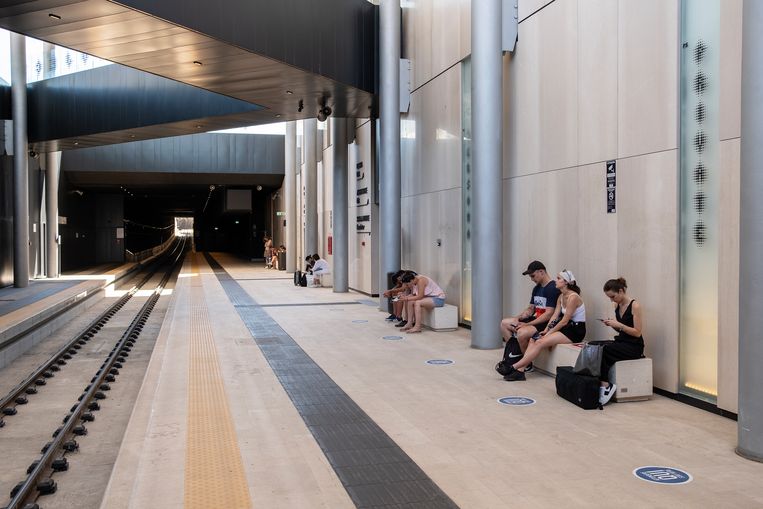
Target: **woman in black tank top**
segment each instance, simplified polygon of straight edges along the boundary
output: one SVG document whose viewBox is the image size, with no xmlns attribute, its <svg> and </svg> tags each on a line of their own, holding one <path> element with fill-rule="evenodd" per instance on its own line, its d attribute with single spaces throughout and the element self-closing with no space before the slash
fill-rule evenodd
<svg viewBox="0 0 763 509">
<path fill-rule="evenodd" d="M 618 332 L 613 341 L 605 344 L 602 359 L 601 371 L 600 404 L 606 404 L 616 392 L 616 386 L 609 382 L 609 370 L 617 361 L 643 358 L 644 342 L 642 335 L 643 320 L 640 304 L 627 294 L 627 284 L 624 278 L 607 280 L 603 289 L 608 298 L 615 304 L 615 319 L 608 318 L 603 320 L 604 324 Z"/>
</svg>

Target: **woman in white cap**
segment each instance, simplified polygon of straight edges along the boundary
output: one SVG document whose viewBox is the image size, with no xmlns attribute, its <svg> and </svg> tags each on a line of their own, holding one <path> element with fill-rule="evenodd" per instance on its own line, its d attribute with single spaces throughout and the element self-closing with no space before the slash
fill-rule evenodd
<svg viewBox="0 0 763 509">
<path fill-rule="evenodd" d="M 550 322 L 540 334 L 538 338 L 530 342 L 522 359 L 513 365 L 511 371 L 503 378 L 508 381 L 522 381 L 526 379 L 524 370 L 537 356 L 543 348 L 563 343 L 580 343 L 585 338 L 586 328 L 585 306 L 580 295 L 581 291 L 571 271 L 564 269 L 557 276 L 555 283 L 561 294 Z"/>
</svg>

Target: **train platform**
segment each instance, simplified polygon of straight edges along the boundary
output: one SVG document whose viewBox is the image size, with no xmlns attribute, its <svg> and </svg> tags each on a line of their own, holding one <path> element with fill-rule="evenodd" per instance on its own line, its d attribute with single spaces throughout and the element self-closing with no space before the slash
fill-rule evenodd
<svg viewBox="0 0 763 509">
<path fill-rule="evenodd" d="M 506 383 L 492 369 L 501 353 L 471 349 L 468 329 L 407 335 L 385 321 L 374 300 L 357 293 L 334 293 L 328 288 L 296 288 L 288 274 L 263 268 L 225 254 L 189 254 L 180 273 L 102 503 L 101 508 L 350 508 L 354 507 L 429 508 L 558 507 L 763 507 L 763 465 L 735 455 L 737 422 L 657 395 L 648 401 L 610 404 L 602 410 L 584 411 L 556 396 L 553 378 L 535 372 L 524 382 Z"/>
<path fill-rule="evenodd" d="M 18 338 L 26 335 L 94 293 L 110 287 L 114 282 L 137 268 L 135 263 L 124 264 L 112 264 L 89 268 L 82 271 L 64 274 L 58 278 L 32 280 L 26 288 L 7 287 L 0 289 L 0 351 L 0 366 L 5 365 L 5 356 L 9 360 L 18 356 L 11 344 Z M 46 336 L 50 331 L 40 330 L 40 337 Z"/>
</svg>

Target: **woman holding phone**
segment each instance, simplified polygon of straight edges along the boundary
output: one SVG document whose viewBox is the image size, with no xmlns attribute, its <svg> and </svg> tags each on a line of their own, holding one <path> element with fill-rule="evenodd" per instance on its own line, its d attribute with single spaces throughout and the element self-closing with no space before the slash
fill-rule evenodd
<svg viewBox="0 0 763 509">
<path fill-rule="evenodd" d="M 643 358 L 644 344 L 642 335 L 643 321 L 641 305 L 627 294 L 627 284 L 625 279 L 621 277 L 616 279 L 611 279 L 606 282 L 603 288 L 605 295 L 614 303 L 615 313 L 615 318 L 602 319 L 603 323 L 618 332 L 613 341 L 604 343 L 601 370 L 600 404 L 604 405 L 611 399 L 616 390 L 616 385 L 609 382 L 609 370 L 617 361 Z"/>
<path fill-rule="evenodd" d="M 586 332 L 586 324 L 585 307 L 580 293 L 581 291 L 571 271 L 565 269 L 558 274 L 555 283 L 556 287 L 560 292 L 560 296 L 556 303 L 556 307 L 549 323 L 544 330 L 540 332 L 540 337 L 531 341 L 528 346 L 522 359 L 513 365 L 508 374 L 503 377 L 505 381 L 526 381 L 525 368 L 536 358 L 543 348 L 563 343 L 579 343 L 584 339 Z"/>
</svg>

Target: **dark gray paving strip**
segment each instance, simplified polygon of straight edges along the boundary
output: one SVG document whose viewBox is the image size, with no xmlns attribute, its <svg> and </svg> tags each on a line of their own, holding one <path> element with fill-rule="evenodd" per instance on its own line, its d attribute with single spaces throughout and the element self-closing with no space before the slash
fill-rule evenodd
<svg viewBox="0 0 763 509">
<path fill-rule="evenodd" d="M 266 312 L 207 252 L 203 254 L 279 380 L 356 506 L 362 508 L 458 509 L 456 505 L 420 468 L 309 356 Z M 334 305 L 348 303 L 330 303 Z"/>
</svg>

